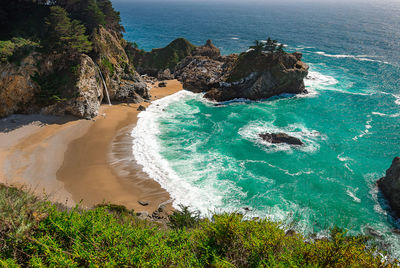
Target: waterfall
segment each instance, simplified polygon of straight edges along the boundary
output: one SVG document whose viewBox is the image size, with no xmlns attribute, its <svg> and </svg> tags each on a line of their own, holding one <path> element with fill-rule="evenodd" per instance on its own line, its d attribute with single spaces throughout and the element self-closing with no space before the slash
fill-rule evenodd
<svg viewBox="0 0 400 268">
<path fill-rule="evenodd" d="M 112 105 L 110 99 L 108 89 L 105 82 L 104 78 L 100 69 L 98 65 L 96 65 L 97 68 L 99 72 L 100 76 L 102 80 L 102 82 L 104 86 L 107 98 L 108 104 L 111 106 Z"/>
</svg>

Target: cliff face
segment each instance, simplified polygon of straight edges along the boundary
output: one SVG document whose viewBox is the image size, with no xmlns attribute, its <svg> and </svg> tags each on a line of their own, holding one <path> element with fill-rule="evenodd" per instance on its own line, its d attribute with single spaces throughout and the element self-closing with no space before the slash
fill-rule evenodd
<svg viewBox="0 0 400 268">
<path fill-rule="evenodd" d="M 126 41 L 119 39 L 118 35 L 101 27 L 95 36 L 93 42 L 94 42 L 95 60 L 100 67 L 106 82 L 109 92 L 111 100 L 116 101 L 137 103 L 149 98 L 149 94 L 148 89 L 145 83 L 141 78 L 138 73 L 134 70 L 123 46 Z"/>
<path fill-rule="evenodd" d="M 101 27 L 93 39 L 95 50 L 91 58 L 83 53 L 72 63 L 61 54 L 45 54 L 33 53 L 21 60 L 20 64 L 7 62 L 0 65 L 0 118 L 13 113 L 39 113 L 54 114 L 58 115 L 71 114 L 80 118 L 93 118 L 98 114 L 98 110 L 105 94 L 99 70 L 103 73 L 110 95 L 111 100 L 125 102 L 140 102 L 150 97 L 147 85 L 133 68 L 122 45 L 124 41 L 114 34 Z"/>
<path fill-rule="evenodd" d="M 35 94 L 35 93 L 39 91 L 39 87 L 31 78 L 38 70 L 36 66 L 36 60 L 37 54 L 33 54 L 22 60 L 19 66 L 11 63 L 6 63 L 0 64 L 0 118 L 16 112 L 28 112 L 32 106 Z"/>
<path fill-rule="evenodd" d="M 98 115 L 98 111 L 103 98 L 103 87 L 98 68 L 90 57 L 84 54 L 80 56 L 79 68 L 77 71 L 77 78 L 75 84 L 71 88 L 73 97 L 70 97 L 63 101 L 60 101 L 52 105 L 46 107 L 41 110 L 42 113 L 59 115 L 70 114 L 82 118 L 90 119 Z"/>
<path fill-rule="evenodd" d="M 400 217 L 400 157 L 394 158 L 390 167 L 386 172 L 385 176 L 378 180 L 377 184 L 383 195 L 387 200 L 392 210 L 397 217 Z"/>
</svg>

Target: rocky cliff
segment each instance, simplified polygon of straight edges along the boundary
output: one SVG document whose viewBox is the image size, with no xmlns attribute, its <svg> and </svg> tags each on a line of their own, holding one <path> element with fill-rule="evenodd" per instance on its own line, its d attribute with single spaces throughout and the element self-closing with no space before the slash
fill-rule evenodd
<svg viewBox="0 0 400 268">
<path fill-rule="evenodd" d="M 394 158 L 390 167 L 386 172 L 385 176 L 378 180 L 377 184 L 383 195 L 387 200 L 395 216 L 400 217 L 400 157 Z"/>
<path fill-rule="evenodd" d="M 35 94 L 39 91 L 39 87 L 31 78 L 38 70 L 36 63 L 38 54 L 32 54 L 21 61 L 19 65 L 7 62 L 0 64 L 0 117 L 3 117 L 13 113 L 19 112 L 26 113 L 32 108 L 33 101 Z"/>
<path fill-rule="evenodd" d="M 111 100 L 116 101 L 137 103 L 149 98 L 150 97 L 146 83 L 142 80 L 139 74 L 134 70 L 133 66 L 128 57 L 124 48 L 126 41 L 118 37 L 118 34 L 100 27 L 95 35 L 93 39 L 94 47 L 95 60 L 100 67 L 106 82 L 109 92 Z"/>
<path fill-rule="evenodd" d="M 82 54 L 73 59 L 66 59 L 64 55 L 51 53 L 46 54 L 34 52 L 24 58 L 19 62 L 4 62 L 0 64 L 0 118 L 13 113 L 43 113 L 60 115 L 65 114 L 71 114 L 80 118 L 93 118 L 98 114 L 98 110 L 105 94 L 100 71 L 102 72 L 112 101 L 125 102 L 140 102 L 150 97 L 147 85 L 134 69 L 123 47 L 125 41 L 119 38 L 118 34 L 100 27 L 93 36 L 94 51 L 89 55 Z"/>
<path fill-rule="evenodd" d="M 304 79 L 308 73 L 308 67 L 305 63 L 301 61 L 302 56 L 301 53 L 272 52 L 268 53 L 250 51 L 241 54 L 215 58 L 211 58 L 206 56 L 200 57 L 189 57 L 185 59 L 176 67 L 175 74 L 184 84 L 185 89 L 192 90 L 196 92 L 206 92 L 205 97 L 212 100 L 219 101 L 225 101 L 240 98 L 244 98 L 252 100 L 264 99 L 284 93 L 289 93 L 296 94 L 305 92 Z"/>
</svg>

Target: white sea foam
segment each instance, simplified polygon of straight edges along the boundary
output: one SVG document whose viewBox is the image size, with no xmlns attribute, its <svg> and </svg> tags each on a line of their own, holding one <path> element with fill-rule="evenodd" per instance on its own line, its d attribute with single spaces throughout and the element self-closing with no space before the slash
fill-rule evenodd
<svg viewBox="0 0 400 268">
<path fill-rule="evenodd" d="M 368 114 L 367 119 L 367 120 L 365 124 L 365 128 L 361 133 L 361 134 L 352 138 L 355 141 L 359 139 L 360 138 L 364 137 L 364 136 L 369 134 L 369 131 L 372 127 L 371 122 L 372 124 L 373 119 L 370 114 L 369 116 Z"/>
<path fill-rule="evenodd" d="M 376 115 L 384 117 L 388 117 L 393 118 L 400 117 L 400 113 L 392 114 L 388 114 L 377 112 L 372 112 L 373 115 Z"/>
<path fill-rule="evenodd" d="M 350 168 L 349 163 L 350 162 L 354 160 L 348 157 L 344 157 L 343 154 L 344 154 L 343 152 L 337 156 L 337 159 L 342 162 L 345 162 L 344 165 L 351 173 L 354 173 L 354 171 Z"/>
<path fill-rule="evenodd" d="M 217 188 L 221 189 L 221 187 L 214 187 L 217 185 L 208 184 L 204 184 L 199 187 L 185 178 L 185 179 L 180 178 L 170 165 L 166 159 L 160 154 L 161 150 L 157 137 L 159 133 L 159 119 L 163 116 L 169 116 L 164 111 L 170 103 L 185 99 L 193 98 L 196 94 L 186 91 L 179 92 L 164 98 L 153 102 L 146 110 L 138 115 L 138 121 L 136 126 L 133 130 L 131 135 L 133 138 L 133 154 L 138 164 L 143 165 L 143 171 L 147 173 L 150 177 L 158 182 L 165 189 L 169 192 L 174 201 L 173 204 L 175 207 L 179 204 L 184 204 L 192 206 L 192 208 L 198 209 L 205 215 L 212 209 L 221 205 L 223 196 L 221 192 Z M 231 189 L 228 185 L 224 185 L 225 189 Z"/>
<path fill-rule="evenodd" d="M 309 94 L 303 96 L 308 97 L 313 97 L 317 95 L 318 95 L 318 89 L 324 89 L 330 86 L 332 86 L 338 83 L 338 80 L 331 76 L 325 75 L 315 71 L 309 71 L 308 76 L 305 78 L 304 82 Z M 301 97 L 303 95 L 296 95 Z"/>
<path fill-rule="evenodd" d="M 230 39 L 235 40 L 239 40 L 239 38 L 237 37 L 233 37 Z"/>
<path fill-rule="evenodd" d="M 376 59 L 372 59 L 370 58 L 374 56 L 364 55 L 360 55 L 354 56 L 356 55 L 335 54 L 329 54 L 322 51 L 315 52 L 315 53 L 326 57 L 337 58 L 350 58 L 356 60 L 363 61 L 376 62 L 380 63 L 389 64 L 389 62 L 377 60 Z"/>
<path fill-rule="evenodd" d="M 346 194 L 353 199 L 354 202 L 361 203 L 361 199 L 356 196 L 356 192 L 358 191 L 358 188 L 352 189 L 354 188 L 348 187 L 346 190 Z"/>
<path fill-rule="evenodd" d="M 266 152 L 271 153 L 281 151 L 285 151 L 289 153 L 293 153 L 293 150 L 298 150 L 311 153 L 318 151 L 320 147 L 318 141 L 326 139 L 326 137 L 317 131 L 308 129 L 304 126 L 300 124 L 291 124 L 284 127 L 279 127 L 274 125 L 274 121 L 271 122 L 253 121 L 239 130 L 239 134 L 244 138 L 251 141 L 261 145 Z M 265 141 L 260 138 L 258 134 L 267 133 L 278 133 L 282 132 L 286 133 L 291 136 L 298 138 L 305 144 L 301 146 L 291 146 L 287 144 L 273 144 Z"/>
</svg>

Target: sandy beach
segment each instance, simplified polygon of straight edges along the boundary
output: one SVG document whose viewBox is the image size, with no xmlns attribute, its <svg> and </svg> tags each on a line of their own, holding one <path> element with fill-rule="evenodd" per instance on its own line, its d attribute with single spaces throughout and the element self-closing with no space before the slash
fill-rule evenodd
<svg viewBox="0 0 400 268">
<path fill-rule="evenodd" d="M 99 112 L 99 116 L 92 120 L 75 120 L 70 117 L 60 117 L 36 115 L 13 115 L 0 121 L 0 182 L 28 189 L 39 195 L 45 195 L 51 200 L 71 206 L 79 203 L 85 207 L 90 207 L 100 203 L 105 202 L 123 205 L 130 209 L 152 212 L 162 203 L 170 200 L 169 194 L 157 183 L 142 172 L 142 167 L 136 164 L 132 154 L 132 144 L 130 133 L 137 121 L 138 110 L 139 104 L 147 107 L 150 103 L 145 102 L 138 104 L 119 104 L 111 106 L 103 105 Z M 182 85 L 176 80 L 167 81 L 167 87 L 159 88 L 155 86 L 151 89 L 152 101 L 182 90 Z M 139 205 L 138 200 L 148 202 L 147 206 Z"/>
</svg>

